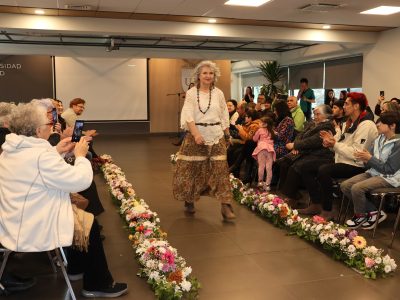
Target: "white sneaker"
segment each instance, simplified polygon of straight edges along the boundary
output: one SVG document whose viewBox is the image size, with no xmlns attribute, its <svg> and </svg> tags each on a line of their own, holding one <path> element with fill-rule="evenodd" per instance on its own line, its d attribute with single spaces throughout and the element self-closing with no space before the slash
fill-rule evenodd
<svg viewBox="0 0 400 300">
<path fill-rule="evenodd" d="M 374 228 L 376 220 L 378 213 L 378 211 L 375 211 L 368 213 L 368 216 L 367 221 L 362 224 L 361 227 L 363 229 L 369 230 Z M 387 214 L 383 211 L 381 211 L 380 216 L 378 220 L 378 224 L 382 222 L 387 218 Z"/>
</svg>

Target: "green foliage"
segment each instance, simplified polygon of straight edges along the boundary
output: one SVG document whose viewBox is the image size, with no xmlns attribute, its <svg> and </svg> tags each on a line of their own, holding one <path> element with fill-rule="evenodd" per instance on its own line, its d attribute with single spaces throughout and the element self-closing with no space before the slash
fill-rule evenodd
<svg viewBox="0 0 400 300">
<path fill-rule="evenodd" d="M 270 97 L 274 98 L 276 94 L 281 93 L 285 93 L 287 88 L 283 85 L 279 86 L 276 84 L 283 79 L 283 74 L 280 65 L 275 61 L 265 61 L 261 62 L 258 68 L 262 73 L 262 75 L 267 79 L 267 84 L 263 84 L 260 92 L 266 96 L 270 96 Z"/>
</svg>

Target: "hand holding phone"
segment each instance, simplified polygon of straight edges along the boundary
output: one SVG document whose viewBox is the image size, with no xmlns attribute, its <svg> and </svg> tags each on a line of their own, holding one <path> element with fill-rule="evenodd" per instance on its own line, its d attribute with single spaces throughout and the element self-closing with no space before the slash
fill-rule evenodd
<svg viewBox="0 0 400 300">
<path fill-rule="evenodd" d="M 81 138 L 84 125 L 84 121 L 82 120 L 76 120 L 73 131 L 72 138 L 72 142 L 79 142 Z"/>
<path fill-rule="evenodd" d="M 53 130 L 55 129 L 55 125 L 58 123 L 58 115 L 57 110 L 58 109 L 54 108 L 52 110 L 52 116 Z"/>
</svg>

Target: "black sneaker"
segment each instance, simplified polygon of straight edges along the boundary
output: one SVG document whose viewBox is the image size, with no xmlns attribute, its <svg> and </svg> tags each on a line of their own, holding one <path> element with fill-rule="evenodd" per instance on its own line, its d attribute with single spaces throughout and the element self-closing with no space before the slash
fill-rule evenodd
<svg viewBox="0 0 400 300">
<path fill-rule="evenodd" d="M 103 297 L 106 298 L 113 298 L 118 297 L 122 295 L 127 292 L 128 288 L 126 283 L 117 283 L 115 282 L 108 287 L 94 291 L 89 291 L 84 289 L 82 290 L 82 294 L 84 297 L 91 298 Z"/>
<path fill-rule="evenodd" d="M 361 228 L 367 230 L 373 229 L 375 225 L 376 220 L 378 213 L 377 211 L 373 211 L 375 212 L 370 212 L 368 215 L 367 221 L 362 224 Z M 383 211 L 381 211 L 380 216 L 378 222 L 378 224 L 385 220 L 387 218 L 387 214 Z"/>
<path fill-rule="evenodd" d="M 359 227 L 368 220 L 368 215 L 366 214 L 355 214 L 352 218 L 352 219 L 347 220 L 345 224 L 350 228 L 357 228 Z"/>
</svg>

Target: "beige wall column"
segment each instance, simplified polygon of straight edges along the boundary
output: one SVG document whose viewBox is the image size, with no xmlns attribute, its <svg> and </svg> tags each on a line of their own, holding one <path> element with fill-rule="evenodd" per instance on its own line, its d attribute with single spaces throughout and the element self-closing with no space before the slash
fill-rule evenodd
<svg viewBox="0 0 400 300">
<path fill-rule="evenodd" d="M 181 94 L 180 101 L 176 95 L 170 96 L 166 94 L 173 94 L 184 91 L 182 84 L 182 68 L 189 68 L 188 60 L 176 59 L 159 59 L 153 58 L 149 60 L 149 90 L 150 112 L 150 130 L 152 133 L 169 132 L 176 132 L 178 129 L 178 113 L 183 105 L 185 96 Z M 226 99 L 230 99 L 231 87 L 231 62 L 228 60 L 215 60 L 221 71 L 221 76 L 216 86 L 223 91 Z"/>
</svg>

